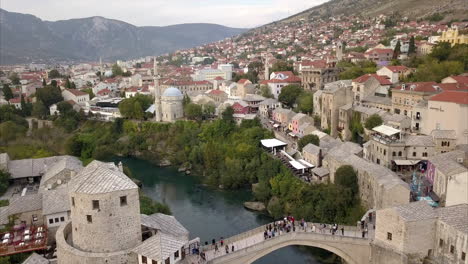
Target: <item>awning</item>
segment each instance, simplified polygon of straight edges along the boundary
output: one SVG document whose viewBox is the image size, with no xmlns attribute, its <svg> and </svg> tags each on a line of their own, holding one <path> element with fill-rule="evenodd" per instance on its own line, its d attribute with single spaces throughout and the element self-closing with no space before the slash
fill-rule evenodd
<svg viewBox="0 0 468 264">
<path fill-rule="evenodd" d="M 418 164 L 421 161 L 419 160 L 394 160 L 395 164 L 401 166 L 410 166 Z"/>
<path fill-rule="evenodd" d="M 270 148 L 286 146 L 288 144 L 286 143 L 281 141 L 275 138 L 273 139 L 267 139 L 261 140 L 262 145 L 265 147 Z"/>
<path fill-rule="evenodd" d="M 384 125 L 379 125 L 381 126 L 375 127 L 372 130 L 376 132 L 380 133 L 387 136 L 391 136 L 397 134 L 398 134 L 402 131 L 397 129 L 396 129 L 392 127 Z"/>
<path fill-rule="evenodd" d="M 292 137 L 296 137 L 297 136 L 293 133 L 291 132 L 287 134 Z"/>
<path fill-rule="evenodd" d="M 274 121 L 270 120 L 269 122 L 272 124 L 274 124 Z"/>
<path fill-rule="evenodd" d="M 277 128 L 281 125 L 278 124 L 274 124 L 273 127 Z"/>
<path fill-rule="evenodd" d="M 298 170 L 305 169 L 306 169 L 306 167 L 297 161 L 293 160 L 288 162 L 294 167 L 294 168 Z"/>
<path fill-rule="evenodd" d="M 309 168 L 311 168 L 315 167 L 314 165 L 302 159 L 297 160 L 304 165 Z"/>
<path fill-rule="evenodd" d="M 281 153 L 289 159 L 293 161 L 294 161 L 294 158 L 286 152 L 283 150 L 281 150 Z"/>
</svg>

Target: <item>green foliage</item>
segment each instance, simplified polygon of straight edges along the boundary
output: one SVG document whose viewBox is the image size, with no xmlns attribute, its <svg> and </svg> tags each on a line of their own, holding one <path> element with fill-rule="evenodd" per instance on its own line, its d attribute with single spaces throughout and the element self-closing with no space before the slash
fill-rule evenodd
<svg viewBox="0 0 468 264">
<path fill-rule="evenodd" d="M 201 119 L 203 114 L 202 110 L 202 106 L 197 104 L 192 103 L 188 103 L 184 108 L 184 113 L 187 118 L 191 120 L 199 120 Z"/>
<path fill-rule="evenodd" d="M 123 128 L 124 120 L 121 118 L 116 118 L 113 123 L 112 128 L 112 132 L 117 135 L 121 135 L 119 134 L 123 133 Z"/>
<path fill-rule="evenodd" d="M 357 175 L 356 171 L 354 170 L 352 166 L 348 165 L 343 165 L 336 170 L 335 175 L 335 184 L 342 187 L 346 189 L 349 188 L 353 196 L 355 196 L 358 194 L 359 190 Z"/>
<path fill-rule="evenodd" d="M 349 125 L 350 132 L 351 130 L 352 137 L 351 141 L 358 143 L 361 137 L 362 136 L 360 135 L 364 133 L 364 129 L 361 123 L 361 114 L 358 112 L 354 112 Z"/>
<path fill-rule="evenodd" d="M 54 121 L 54 125 L 64 128 L 67 132 L 70 132 L 76 129 L 81 121 L 85 120 L 87 118 L 86 117 L 83 111 L 77 112 L 75 111 L 70 103 L 63 101 L 57 104 L 57 109 L 60 113 L 59 117 Z"/>
<path fill-rule="evenodd" d="M 393 54 L 393 59 L 397 59 L 399 55 L 401 52 L 401 44 L 399 40 L 398 40 L 395 46 Z"/>
<path fill-rule="evenodd" d="M 8 172 L 1 170 L 0 171 L 0 195 L 3 195 L 8 188 L 9 184 L 10 175 Z M 0 207 L 7 206 L 8 204 L 8 200 L 0 200 Z"/>
<path fill-rule="evenodd" d="M 374 128 L 375 127 L 379 126 L 384 123 L 383 122 L 382 118 L 377 114 L 373 114 L 366 119 L 365 124 L 365 128 L 370 130 Z"/>
<path fill-rule="evenodd" d="M 112 67 L 112 75 L 115 76 L 122 76 L 123 72 L 122 68 L 119 65 L 115 64 Z"/>
<path fill-rule="evenodd" d="M 269 88 L 268 85 L 261 85 L 260 89 L 261 93 L 262 96 L 266 98 L 274 98 L 274 97 Z"/>
<path fill-rule="evenodd" d="M 4 207 L 9 205 L 9 200 L 0 200 L 0 207 Z M 2 173 L 0 170 L 0 189 L 4 189 L 3 188 L 2 184 L 3 185 L 2 181 L 1 177 L 2 179 Z M 0 193 L 2 193 L 1 191 Z"/>
<path fill-rule="evenodd" d="M 270 68 L 270 72 L 291 71 L 293 71 L 293 67 L 292 63 L 281 60 L 278 60 L 273 64 L 271 70 Z"/>
<path fill-rule="evenodd" d="M 9 78 L 11 81 L 13 85 L 19 85 L 20 83 L 20 79 L 17 73 L 16 72 L 12 72 L 14 73 L 10 74 Z"/>
<path fill-rule="evenodd" d="M 47 109 L 42 102 L 43 101 L 36 101 L 32 106 L 32 113 L 31 111 L 32 116 L 36 117 L 40 119 L 44 119 L 48 112 Z"/>
<path fill-rule="evenodd" d="M 63 99 L 60 88 L 52 85 L 48 85 L 40 89 L 37 89 L 36 94 L 37 100 L 42 102 L 43 105 L 47 108 L 48 108 L 53 104 L 54 104 L 64 100 Z"/>
<path fill-rule="evenodd" d="M 0 123 L 0 143 L 6 143 L 22 137 L 26 135 L 27 127 L 18 124 L 12 121 L 5 121 L 7 122 Z"/>
<path fill-rule="evenodd" d="M 407 81 L 417 82 L 430 81 L 440 82 L 444 78 L 452 75 L 456 75 L 460 74 L 464 72 L 464 67 L 462 62 L 456 61 L 439 61 L 430 58 L 426 58 L 425 62 L 419 65 L 416 72 L 408 77 Z"/>
<path fill-rule="evenodd" d="M 3 84 L 3 89 L 2 87 L 4 97 L 7 101 L 13 98 L 13 93 L 9 85 L 7 84 Z"/>
<path fill-rule="evenodd" d="M 87 88 L 80 90 L 82 91 L 89 94 L 89 98 L 92 99 L 96 96 L 95 95 L 92 90 L 92 88 Z"/>
<path fill-rule="evenodd" d="M 288 106 L 292 108 L 296 101 L 301 93 L 303 92 L 302 88 L 298 85 L 291 84 L 293 85 L 288 85 L 283 87 L 280 94 L 278 98 L 279 101 Z"/>
<path fill-rule="evenodd" d="M 357 63 L 356 64 L 352 63 L 344 67 L 344 71 L 340 73 L 339 77 L 342 80 L 354 79 L 365 74 L 371 73 L 375 73 L 377 69 L 375 62 L 369 61 L 361 61 Z"/>
<path fill-rule="evenodd" d="M 415 37 L 413 36 L 411 36 L 409 44 L 408 55 L 411 55 L 416 53 Z"/>
<path fill-rule="evenodd" d="M 153 101 L 152 97 L 140 94 L 138 94 L 133 97 L 125 99 L 120 102 L 119 107 L 120 113 L 126 118 L 143 120 L 145 116 L 144 111 L 151 105 Z"/>
<path fill-rule="evenodd" d="M 307 114 L 312 114 L 313 110 L 313 94 L 308 92 L 303 92 L 299 97 L 297 101 L 298 105 L 297 107 L 297 111 Z"/>
<path fill-rule="evenodd" d="M 49 70 L 48 77 L 50 79 L 52 79 L 61 78 L 62 76 L 59 72 L 58 70 L 54 69 L 50 71 Z"/>
<path fill-rule="evenodd" d="M 298 147 L 299 151 L 302 151 L 303 147 L 304 147 L 309 144 L 313 144 L 314 145 L 319 146 L 320 142 L 320 140 L 318 136 L 316 135 L 307 135 L 303 137 L 298 141 Z"/>
<path fill-rule="evenodd" d="M 170 215 L 172 214 L 169 207 L 165 204 L 152 200 L 152 199 L 141 192 L 139 197 L 140 201 L 140 213 L 144 214 L 149 215 L 157 213 L 161 213 L 163 214 Z"/>
<path fill-rule="evenodd" d="M 439 13 L 435 13 L 433 14 L 432 14 L 426 17 L 424 20 L 427 20 L 433 22 L 438 22 L 443 20 L 445 16 L 444 14 Z"/>
</svg>

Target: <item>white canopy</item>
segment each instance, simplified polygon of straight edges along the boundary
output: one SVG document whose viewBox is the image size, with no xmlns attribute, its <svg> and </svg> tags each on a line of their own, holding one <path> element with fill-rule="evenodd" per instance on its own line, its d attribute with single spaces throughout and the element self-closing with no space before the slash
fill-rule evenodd
<svg viewBox="0 0 468 264">
<path fill-rule="evenodd" d="M 293 137 L 297 136 L 293 133 L 292 132 L 288 133 L 289 135 L 289 136 Z"/>
<path fill-rule="evenodd" d="M 294 167 L 294 168 L 299 170 L 304 169 L 306 169 L 306 167 L 302 164 L 297 161 L 293 160 L 288 162 Z"/>
<path fill-rule="evenodd" d="M 314 165 L 302 159 L 299 159 L 298 161 L 309 168 L 311 168 L 315 167 Z"/>
<path fill-rule="evenodd" d="M 379 133 L 383 134 L 387 136 L 391 136 L 397 134 L 398 134 L 402 131 L 397 129 L 396 129 L 392 127 L 384 125 L 379 125 L 381 126 L 375 127 L 372 130 Z"/>
<path fill-rule="evenodd" d="M 404 166 L 408 166 L 415 165 L 421 161 L 419 160 L 394 160 L 395 164 L 397 165 Z"/>
<path fill-rule="evenodd" d="M 261 140 L 262 145 L 265 147 L 270 148 L 286 146 L 288 144 L 286 143 L 281 141 L 275 138 L 273 139 L 267 139 Z"/>
<path fill-rule="evenodd" d="M 278 126 L 279 128 L 279 124 L 274 124 L 273 127 L 277 128 Z"/>
</svg>

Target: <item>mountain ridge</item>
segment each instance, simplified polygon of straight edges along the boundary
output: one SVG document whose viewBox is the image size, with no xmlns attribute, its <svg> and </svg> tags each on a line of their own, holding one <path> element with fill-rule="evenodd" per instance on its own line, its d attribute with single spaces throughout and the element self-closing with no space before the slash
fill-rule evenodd
<svg viewBox="0 0 468 264">
<path fill-rule="evenodd" d="M 110 19 L 100 16 L 53 21 L 42 20 L 34 15 L 10 12 L 0 8 L 0 64 L 8 64 L 34 62 L 81 61 L 97 60 L 100 56 L 105 60 L 130 59 L 145 56 L 159 55 L 181 49 L 194 47 L 240 34 L 248 30 L 241 28 L 232 28 L 216 24 L 206 23 L 189 23 L 164 26 L 136 26 L 126 22 L 114 19 Z"/>
</svg>

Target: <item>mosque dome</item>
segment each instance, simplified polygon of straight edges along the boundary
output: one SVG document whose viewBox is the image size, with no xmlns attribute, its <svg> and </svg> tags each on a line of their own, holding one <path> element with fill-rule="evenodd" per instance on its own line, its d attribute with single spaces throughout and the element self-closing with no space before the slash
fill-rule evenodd
<svg viewBox="0 0 468 264">
<path fill-rule="evenodd" d="M 165 90 L 162 96 L 169 97 L 176 97 L 183 96 L 183 95 L 180 90 L 174 87 L 170 87 L 166 89 Z"/>
</svg>

